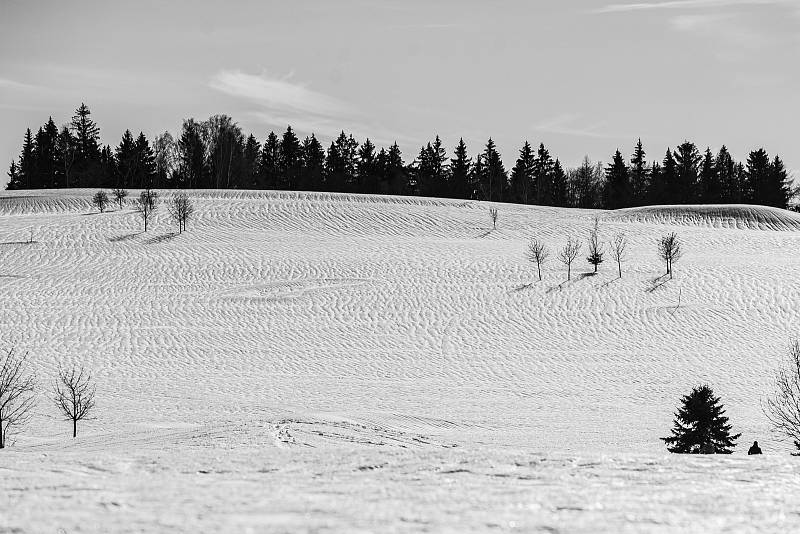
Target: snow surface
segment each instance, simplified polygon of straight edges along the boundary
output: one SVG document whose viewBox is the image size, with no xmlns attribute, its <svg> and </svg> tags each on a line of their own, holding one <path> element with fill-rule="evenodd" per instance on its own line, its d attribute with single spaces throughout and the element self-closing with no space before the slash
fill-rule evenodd
<svg viewBox="0 0 800 534">
<path fill-rule="evenodd" d="M 198 212 L 187 233 L 176 235 L 163 207 L 146 235 L 131 207 L 98 215 L 90 206 L 91 190 L 5 192 L 0 197 L 0 345 L 29 352 L 39 379 L 37 415 L 12 446 L 0 452 L 0 532 L 485 532 L 786 532 L 800 529 L 800 463 L 770 431 L 759 406 L 798 326 L 800 218 L 789 212 L 749 206 L 654 207 L 605 212 L 498 204 L 498 229 L 492 232 L 487 203 L 400 197 L 269 192 L 191 191 Z M 733 456 L 688 457 L 668 454 L 658 438 L 667 435 L 679 397 L 705 381 L 721 396 L 741 443 Z M 555 249 L 569 236 L 584 239 L 596 215 L 605 241 L 624 230 L 633 244 L 621 280 L 609 257 L 595 277 L 580 254 L 570 283 L 553 253 L 540 283 L 522 251 L 534 235 Z M 59 420 L 49 397 L 58 362 L 88 365 L 97 379 L 97 419 L 80 424 L 74 441 L 70 425 Z M 657 237 L 675 230 L 686 245 L 673 280 L 666 280 L 654 249 Z M 743 453 L 757 439 L 767 454 L 754 459 Z"/>
</svg>

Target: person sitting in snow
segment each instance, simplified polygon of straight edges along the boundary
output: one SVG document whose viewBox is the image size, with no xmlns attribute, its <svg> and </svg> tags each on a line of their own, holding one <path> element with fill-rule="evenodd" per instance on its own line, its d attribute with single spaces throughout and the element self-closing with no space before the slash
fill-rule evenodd
<svg viewBox="0 0 800 534">
<path fill-rule="evenodd" d="M 756 440 L 753 444 L 748 451 L 748 455 L 758 455 L 762 454 L 762 452 Z"/>
</svg>

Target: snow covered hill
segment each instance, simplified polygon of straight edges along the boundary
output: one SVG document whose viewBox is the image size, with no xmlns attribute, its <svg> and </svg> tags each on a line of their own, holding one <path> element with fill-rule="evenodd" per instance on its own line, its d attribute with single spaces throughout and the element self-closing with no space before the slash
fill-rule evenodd
<svg viewBox="0 0 800 534">
<path fill-rule="evenodd" d="M 0 451 L 0 499 L 17 504 L 0 509 L 0 527 L 31 531 L 247 531 L 372 531 L 549 529 L 567 532 L 781 530 L 800 525 L 786 503 L 800 488 L 788 446 L 771 436 L 760 406 L 791 337 L 798 333 L 800 216 L 785 211 L 749 206 L 652 207 L 606 212 L 498 204 L 498 228 L 493 231 L 486 202 L 315 193 L 191 191 L 197 212 L 186 233 L 178 235 L 163 206 L 146 235 L 130 206 L 98 215 L 90 206 L 91 190 L 3 192 L 0 202 L 0 345 L 29 352 L 40 382 L 37 415 L 9 450 Z M 683 458 L 666 455 L 659 437 L 667 435 L 678 398 L 700 383 L 709 383 L 725 404 L 735 432 L 743 432 L 736 455 L 725 458 Z M 98 387 L 97 419 L 80 426 L 76 441 L 50 404 L 50 385 L 59 362 L 81 362 L 93 371 Z M 597 216 L 603 241 L 623 231 L 632 243 L 621 280 L 609 255 L 594 277 L 585 258 L 585 236 Z M 668 281 L 656 253 L 656 239 L 673 230 L 682 238 L 685 254 Z M 544 239 L 552 252 L 541 282 L 522 254 L 530 237 Z M 570 282 L 554 253 L 570 235 L 584 243 Z M 755 439 L 768 454 L 758 460 L 740 456 Z"/>
</svg>

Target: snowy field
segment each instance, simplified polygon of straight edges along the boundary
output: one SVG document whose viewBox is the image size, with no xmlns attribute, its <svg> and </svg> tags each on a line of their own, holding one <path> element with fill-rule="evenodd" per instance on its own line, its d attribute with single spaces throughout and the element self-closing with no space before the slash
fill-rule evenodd
<svg viewBox="0 0 800 534">
<path fill-rule="evenodd" d="M 800 531 L 800 464 L 769 430 L 760 406 L 791 337 L 800 333 L 800 215 L 752 207 L 660 207 L 602 212 L 498 204 L 498 228 L 492 232 L 487 203 L 429 199 L 270 192 L 191 191 L 198 214 L 180 236 L 162 208 L 146 235 L 131 207 L 98 215 L 88 204 L 93 191 L 4 192 L 0 197 L 0 347 L 28 351 L 39 380 L 36 416 L 12 446 L 0 452 L 0 533 L 119 532 L 779 532 Z M 732 456 L 670 456 L 659 438 L 667 435 L 679 397 L 701 383 L 709 383 L 725 404 L 735 431 L 743 434 Z M 80 424 L 74 441 L 69 423 L 59 420 L 50 397 L 58 362 L 81 362 L 93 371 L 98 387 L 96 419 Z M 596 215 L 604 242 L 623 230 L 632 242 L 621 280 L 609 256 L 595 277 L 585 259 L 585 236 Z M 553 254 L 540 283 L 523 254 L 528 238 L 537 236 L 555 250 L 571 235 L 584 241 L 571 282 Z M 685 252 L 673 280 L 664 280 L 655 240 L 673 230 L 683 239 Z M 760 442 L 765 456 L 746 457 L 753 439 Z"/>
</svg>

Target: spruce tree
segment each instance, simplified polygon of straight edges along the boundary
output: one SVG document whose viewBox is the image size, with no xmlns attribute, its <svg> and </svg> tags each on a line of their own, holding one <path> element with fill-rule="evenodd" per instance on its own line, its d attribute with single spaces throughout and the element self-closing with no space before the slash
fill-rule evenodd
<svg viewBox="0 0 800 534">
<path fill-rule="evenodd" d="M 471 159 L 468 155 L 468 149 L 462 137 L 454 150 L 454 157 L 450 161 L 450 189 L 454 198 L 468 199 L 471 196 L 472 190 L 470 186 L 470 172 L 472 164 Z"/>
<path fill-rule="evenodd" d="M 765 200 L 766 205 L 786 209 L 789 201 L 792 195 L 791 184 L 786 168 L 780 157 L 776 155 L 770 166 L 768 175 L 762 195 Z"/>
<path fill-rule="evenodd" d="M 254 135 L 250 134 L 245 141 L 243 153 L 243 172 L 242 183 L 247 188 L 256 188 L 258 183 L 259 161 L 261 146 Z"/>
<path fill-rule="evenodd" d="M 554 162 L 549 152 L 541 142 L 534 161 L 533 170 L 533 178 L 536 197 L 536 203 L 539 205 L 553 205 L 553 182 L 553 174 Z"/>
<path fill-rule="evenodd" d="M 668 148 L 660 171 L 658 175 L 659 181 L 658 185 L 654 187 L 654 192 L 659 198 L 654 199 L 654 204 L 679 204 L 681 196 L 679 190 L 677 175 L 677 164 L 675 159 L 671 150 Z"/>
<path fill-rule="evenodd" d="M 533 176 L 535 156 L 532 147 L 526 139 L 523 146 L 520 150 L 519 156 L 511 172 L 510 181 L 510 188 L 513 201 L 524 204 L 530 204 L 533 199 Z"/>
<path fill-rule="evenodd" d="M 708 147 L 703 158 L 699 177 L 698 190 L 699 202 L 706 204 L 717 204 L 722 202 L 722 188 L 720 183 L 718 170 L 715 159 L 710 149 Z"/>
<path fill-rule="evenodd" d="M 69 125 L 75 141 L 75 155 L 74 168 L 72 172 L 72 182 L 66 186 L 89 187 L 95 185 L 98 180 L 100 151 L 99 138 L 99 127 L 91 118 L 91 111 L 83 102 L 76 110 Z"/>
<path fill-rule="evenodd" d="M 695 144 L 688 141 L 686 141 L 678 146 L 674 153 L 674 157 L 676 165 L 676 172 L 674 186 L 671 193 L 672 203 L 681 204 L 688 204 L 697 202 L 697 186 L 700 162 L 702 158 Z"/>
<path fill-rule="evenodd" d="M 367 138 L 361 145 L 358 150 L 358 154 L 356 166 L 357 184 L 357 192 L 362 193 L 373 194 L 378 192 L 378 187 L 379 175 L 377 165 L 375 145 Z"/>
<path fill-rule="evenodd" d="M 481 187 L 484 192 L 483 198 L 490 201 L 503 202 L 508 186 L 508 177 L 500 155 L 493 140 L 490 137 L 482 155 L 483 162 L 482 171 L 479 177 Z"/>
<path fill-rule="evenodd" d="M 646 155 L 641 139 L 639 138 L 631 158 L 629 172 L 631 188 L 631 205 L 638 206 L 646 204 L 648 201 L 649 179 L 650 173 L 645 159 Z"/>
<path fill-rule="evenodd" d="M 309 137 L 306 137 L 301 148 L 302 168 L 301 175 L 301 180 L 306 190 L 315 191 L 322 190 L 323 186 L 325 158 L 325 152 L 323 146 L 313 134 Z"/>
<path fill-rule="evenodd" d="M 202 137 L 200 124 L 193 119 L 188 119 L 183 122 L 181 133 L 178 142 L 178 182 L 176 185 L 180 187 L 195 188 L 200 187 L 204 180 L 204 175 L 206 171 L 205 156 L 205 143 Z"/>
<path fill-rule="evenodd" d="M 259 187 L 265 189 L 274 189 L 278 188 L 280 180 L 280 142 L 274 131 L 271 131 L 263 145 L 261 154 L 260 165 L 260 174 Z"/>
<path fill-rule="evenodd" d="M 301 166 L 300 142 L 290 125 L 288 126 L 281 139 L 279 151 L 279 189 L 290 190 L 295 190 L 300 177 Z M 351 182 L 350 186 L 351 190 L 353 185 Z"/>
<path fill-rule="evenodd" d="M 553 168 L 552 191 L 552 206 L 567 207 L 567 197 L 568 191 L 567 176 L 558 158 L 556 160 Z"/>
<path fill-rule="evenodd" d="M 13 190 L 21 188 L 19 173 L 19 169 L 15 160 L 12 160 L 9 169 L 7 173 L 9 180 L 6 190 Z"/>
<path fill-rule="evenodd" d="M 617 209 L 631 206 L 630 200 L 631 192 L 628 168 L 620 151 L 618 148 L 613 157 L 612 163 L 606 169 L 606 183 L 604 189 L 603 199 L 604 209 Z"/>
<path fill-rule="evenodd" d="M 730 454 L 735 446 L 735 442 L 742 434 L 730 435 L 731 427 L 725 414 L 724 407 L 707 384 L 694 388 L 690 394 L 682 397 L 680 406 L 675 414 L 674 426 L 670 437 L 660 438 L 667 446 L 669 451 L 673 453 L 701 453 Z"/>
<path fill-rule="evenodd" d="M 144 189 L 152 187 L 155 176 L 155 157 L 147 139 L 141 131 L 134 144 L 134 156 L 135 160 L 134 169 L 133 182 L 136 187 Z"/>
<path fill-rule="evenodd" d="M 720 200 L 724 203 L 739 203 L 742 201 L 737 179 L 736 178 L 736 164 L 733 159 L 727 148 L 723 144 L 715 159 L 715 170 L 720 188 Z"/>
<path fill-rule="evenodd" d="M 27 128 L 24 136 L 22 150 L 19 159 L 19 168 L 18 172 L 20 187 L 22 189 L 30 189 L 35 173 L 35 166 L 34 153 L 35 145 L 30 128 Z"/>
<path fill-rule="evenodd" d="M 67 126 L 63 126 L 58 135 L 56 147 L 57 151 L 58 170 L 56 174 L 56 183 L 53 187 L 69 187 L 73 181 L 72 173 L 74 167 L 76 151 L 75 144 L 75 140 Z"/>
<path fill-rule="evenodd" d="M 762 148 L 750 152 L 747 162 L 745 184 L 744 201 L 750 203 L 764 205 L 768 205 L 770 198 L 768 181 L 769 182 L 771 170 L 771 164 L 768 153 Z"/>
<path fill-rule="evenodd" d="M 136 167 L 138 162 L 136 152 L 136 143 L 129 129 L 123 133 L 120 143 L 117 147 L 115 152 L 117 164 L 117 171 L 118 175 L 117 186 L 125 188 L 134 186 L 134 177 L 137 171 Z"/>
</svg>

